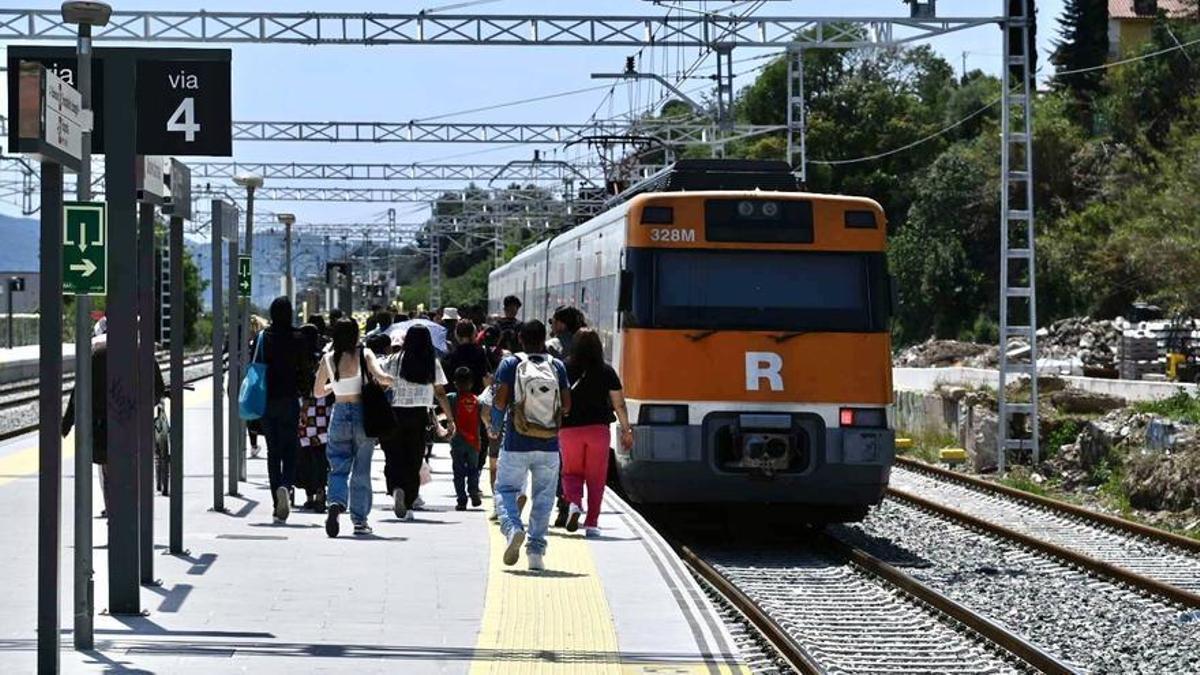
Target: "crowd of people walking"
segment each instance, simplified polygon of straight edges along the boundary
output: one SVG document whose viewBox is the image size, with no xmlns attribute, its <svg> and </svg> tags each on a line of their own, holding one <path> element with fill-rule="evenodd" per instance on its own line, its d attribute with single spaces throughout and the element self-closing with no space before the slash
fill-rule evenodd
<svg viewBox="0 0 1200 675">
<path fill-rule="evenodd" d="M 377 444 L 383 452 L 385 488 L 395 515 L 402 523 L 424 508 L 420 487 L 431 480 L 428 457 L 434 441 L 448 443 L 457 511 L 483 507 L 485 474 L 493 496 L 491 519 L 497 522 L 506 540 L 503 562 L 516 565 L 524 549 L 530 570 L 544 570 L 548 531 L 552 524 L 574 533 L 582 525 L 586 537 L 600 536 L 599 519 L 613 441 L 632 448 L 633 435 L 617 373 L 607 362 L 600 337 L 577 307 L 559 307 L 550 318 L 551 332 L 539 319 L 520 320 L 521 300 L 512 295 L 504 299 L 502 316 L 488 317 L 477 311 L 463 317 L 456 308 L 409 316 L 376 306 L 362 328 L 355 320 L 332 311 L 328 322 L 318 314 L 296 328 L 290 300 L 279 297 L 270 306 L 270 320 L 250 341 L 253 362 L 265 367 L 265 403 L 261 415 L 250 424 L 252 449 L 263 436 L 276 524 L 289 519 L 298 487 L 307 495 L 300 509 L 325 514 L 326 535 L 336 538 L 341 532 L 341 516 L 348 511 L 355 536 L 371 535 L 372 464 Z"/>
</svg>

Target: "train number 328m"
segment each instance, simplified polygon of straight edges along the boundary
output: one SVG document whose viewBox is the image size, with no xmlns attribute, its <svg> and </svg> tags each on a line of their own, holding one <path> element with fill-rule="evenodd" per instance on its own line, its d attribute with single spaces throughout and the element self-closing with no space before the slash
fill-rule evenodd
<svg viewBox="0 0 1200 675">
<path fill-rule="evenodd" d="M 653 228 L 650 232 L 650 240 L 657 242 L 696 242 L 696 233 L 694 229 L 674 228 Z"/>
</svg>

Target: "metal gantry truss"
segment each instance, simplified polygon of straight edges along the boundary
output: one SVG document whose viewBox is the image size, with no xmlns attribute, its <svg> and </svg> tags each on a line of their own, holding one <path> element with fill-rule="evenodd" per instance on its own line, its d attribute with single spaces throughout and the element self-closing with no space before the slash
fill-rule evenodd
<svg viewBox="0 0 1200 675">
<path fill-rule="evenodd" d="M 646 137 L 670 145 L 711 144 L 725 141 L 718 126 L 709 120 L 600 120 L 589 123 L 510 123 L 432 122 L 264 121 L 234 121 L 233 126 L 233 141 L 294 141 L 352 143 L 427 143 L 562 144 L 583 140 L 589 137 L 632 134 Z M 779 125 L 730 125 L 728 131 L 733 137 L 752 137 L 785 129 Z"/>
<path fill-rule="evenodd" d="M 419 181 L 453 181 L 486 183 L 490 181 L 510 181 L 524 184 L 534 182 L 560 182 L 577 174 L 602 181 L 603 176 L 598 163 L 573 163 L 570 170 L 561 162 L 538 162 L 498 164 L 475 164 L 469 163 L 435 164 L 351 163 L 239 162 L 202 161 L 189 163 L 194 180 L 229 179 L 243 173 L 257 174 L 267 180 L 292 179 L 306 180 Z"/>
<path fill-rule="evenodd" d="M 94 30 L 95 40 L 201 43 L 268 43 L 321 45 L 484 45 L 649 47 L 654 46 L 695 47 L 786 47 L 797 42 L 847 49 L 914 42 L 962 30 L 999 23 L 1001 18 L 795 17 L 765 17 L 692 14 L 630 16 L 493 14 L 485 15 L 306 12 L 302 13 L 178 11 L 115 11 L 108 25 Z M 78 29 L 64 22 L 58 9 L 0 9 L 0 40 L 74 40 Z M 872 28 L 864 38 L 853 26 L 865 24 Z"/>
</svg>

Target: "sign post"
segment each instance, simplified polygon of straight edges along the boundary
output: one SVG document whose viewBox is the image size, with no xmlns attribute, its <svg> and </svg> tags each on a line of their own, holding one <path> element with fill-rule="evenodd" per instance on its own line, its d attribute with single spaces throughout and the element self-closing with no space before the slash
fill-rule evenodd
<svg viewBox="0 0 1200 675">
<path fill-rule="evenodd" d="M 10 120 L 9 146 L 12 151 L 36 155 L 41 162 L 40 270 L 39 371 L 39 404 L 42 411 L 60 410 L 62 402 L 62 216 L 63 167 L 79 171 L 83 129 L 88 125 L 79 93 L 37 63 L 20 61 L 9 68 L 10 104 L 19 114 Z M 37 627 L 39 672 L 57 672 L 59 668 L 60 629 L 62 473 L 62 440 L 56 424 L 43 424 L 39 426 Z"/>
<path fill-rule="evenodd" d="M 65 202 L 63 209 L 63 293 L 81 296 L 103 296 L 107 294 L 108 263 L 107 246 L 107 210 L 104 202 Z"/>
<path fill-rule="evenodd" d="M 183 321 L 184 292 L 183 257 L 183 220 L 191 218 L 191 183 L 190 170 L 185 164 L 173 159 L 170 164 L 169 180 L 170 198 L 166 209 L 170 214 L 168 238 L 169 264 L 170 322 L 168 331 L 170 356 L 170 413 L 169 542 L 168 553 L 175 555 L 187 555 L 183 544 L 184 413 L 183 402 L 183 355 L 185 336 Z"/>
<path fill-rule="evenodd" d="M 25 281 L 24 277 L 9 277 L 7 284 L 7 346 L 10 350 L 15 347 L 14 332 L 14 322 L 13 297 L 16 292 L 24 292 L 25 288 Z"/>
<path fill-rule="evenodd" d="M 226 390 L 228 413 L 227 439 L 228 455 L 227 494 L 234 497 L 239 497 L 239 439 L 242 434 L 241 420 L 238 405 L 238 390 L 240 382 L 240 356 L 243 337 L 240 328 L 243 322 L 241 313 L 238 309 L 242 283 L 241 278 L 242 259 L 238 251 L 239 244 L 235 226 L 228 245 L 230 264 L 228 270 L 228 305 L 229 315 L 227 324 L 229 351 L 229 385 Z"/>
</svg>

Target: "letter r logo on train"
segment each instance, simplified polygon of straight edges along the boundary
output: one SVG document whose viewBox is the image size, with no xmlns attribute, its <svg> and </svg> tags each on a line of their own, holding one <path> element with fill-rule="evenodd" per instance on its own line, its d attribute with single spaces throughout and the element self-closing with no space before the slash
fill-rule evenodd
<svg viewBox="0 0 1200 675">
<path fill-rule="evenodd" d="M 746 384 L 746 391 L 759 391 L 762 380 L 766 380 L 771 391 L 783 391 L 784 387 L 782 375 L 783 359 L 779 354 L 771 352 L 747 352 L 745 356 Z"/>
</svg>

